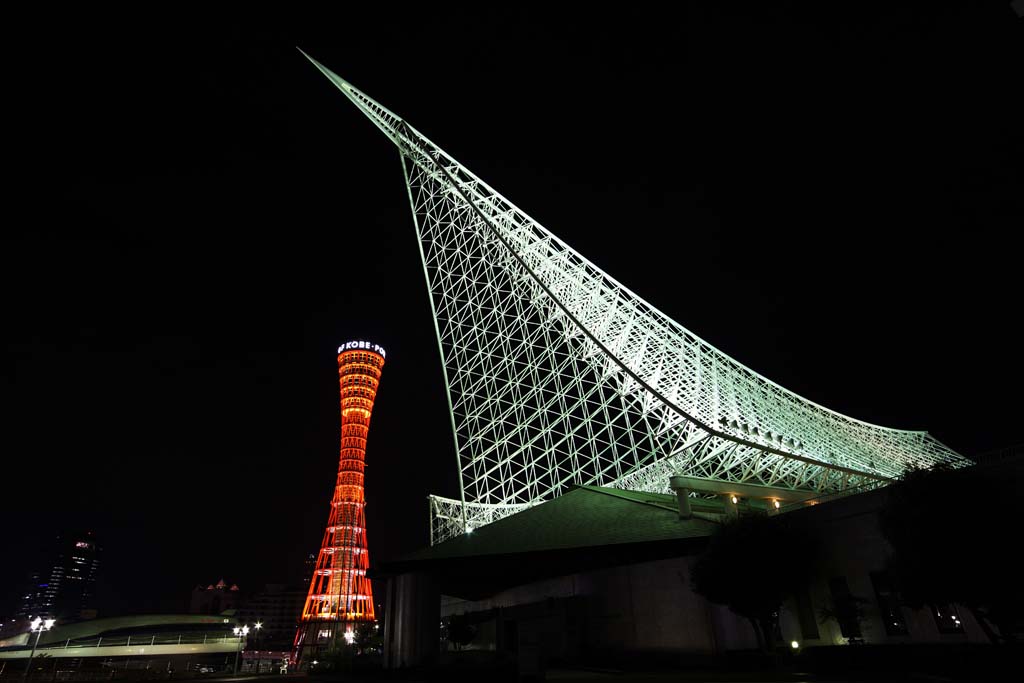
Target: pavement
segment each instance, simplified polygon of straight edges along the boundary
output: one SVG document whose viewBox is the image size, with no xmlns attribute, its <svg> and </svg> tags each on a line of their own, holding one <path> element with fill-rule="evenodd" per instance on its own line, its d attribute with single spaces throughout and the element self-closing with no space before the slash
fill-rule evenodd
<svg viewBox="0 0 1024 683">
<path fill-rule="evenodd" d="M 610 669 L 566 668 L 548 668 L 543 679 L 531 679 L 540 683 L 544 681 L 558 683 L 862 683 L 962 683 L 961 680 L 920 673 L 887 676 L 875 673 L 844 676 L 825 676 L 802 673 L 755 671 L 675 671 L 629 672 Z M 311 677 L 305 672 L 286 674 L 274 674 L 204 675 L 191 679 L 189 683 L 205 681 L 220 683 L 246 683 L 257 681 L 268 683 L 296 683 L 298 678 L 310 683 L 379 683 L 398 680 L 402 683 L 437 683 L 440 679 L 436 675 L 421 677 L 398 674 L 392 677 L 380 671 L 368 675 L 357 673 L 315 674 Z M 464 671 L 454 678 L 460 681 L 469 680 Z M 1007 680 L 1001 678 L 981 680 Z M 123 683 L 126 679 L 118 679 Z"/>
<path fill-rule="evenodd" d="M 253 674 L 249 673 L 236 675 L 232 674 L 221 675 L 219 674 L 207 674 L 195 677 L 190 681 L 215 681 L 218 683 L 224 683 L 261 680 L 270 683 L 277 681 L 283 683 L 286 681 L 294 681 L 297 679 L 304 679 L 308 678 L 307 672 L 297 672 L 286 674 Z"/>
</svg>

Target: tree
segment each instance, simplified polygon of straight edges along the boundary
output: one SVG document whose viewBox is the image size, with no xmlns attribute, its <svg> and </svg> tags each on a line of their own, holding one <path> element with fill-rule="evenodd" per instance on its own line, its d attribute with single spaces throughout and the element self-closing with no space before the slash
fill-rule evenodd
<svg viewBox="0 0 1024 683">
<path fill-rule="evenodd" d="M 365 622 L 356 625 L 354 632 L 354 636 L 352 645 L 360 656 L 370 651 L 375 651 L 382 642 L 383 638 L 380 635 L 376 623 Z"/>
<path fill-rule="evenodd" d="M 465 615 L 453 615 L 449 619 L 446 625 L 445 635 L 447 640 L 451 643 L 455 650 L 460 650 L 470 644 L 476 635 L 476 627 L 469 622 Z"/>
<path fill-rule="evenodd" d="M 863 644 L 862 633 L 862 626 L 866 618 L 866 608 L 870 601 L 865 599 L 848 593 L 838 597 L 834 597 L 832 602 L 819 609 L 819 617 L 823 620 L 835 620 L 839 626 L 841 632 L 848 640 L 849 644 Z"/>
<path fill-rule="evenodd" d="M 976 466 L 959 470 L 945 467 L 909 471 L 888 492 L 886 503 L 880 515 L 880 528 L 891 547 L 890 569 L 898 583 L 903 601 L 913 608 L 957 603 L 968 608 L 992 642 L 1010 642 L 1024 625 L 1020 616 L 1024 610 L 1024 586 L 1020 580 L 1024 572 L 1016 547 L 1019 543 L 1021 471 L 1011 463 L 1007 466 Z"/>
<path fill-rule="evenodd" d="M 692 569 L 691 578 L 694 590 L 712 602 L 726 606 L 733 612 L 750 620 L 761 648 L 769 651 L 775 648 L 774 628 L 783 601 L 810 581 L 816 560 L 816 544 L 812 537 L 795 530 L 784 517 L 757 516 L 741 516 L 726 523 L 712 536 L 708 548 L 697 560 Z"/>
</svg>

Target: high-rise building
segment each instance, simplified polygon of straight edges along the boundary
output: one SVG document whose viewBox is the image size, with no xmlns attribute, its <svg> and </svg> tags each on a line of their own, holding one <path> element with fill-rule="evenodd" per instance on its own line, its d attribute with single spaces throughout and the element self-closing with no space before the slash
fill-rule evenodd
<svg viewBox="0 0 1024 683">
<path fill-rule="evenodd" d="M 307 554 L 303 564 L 301 583 L 307 587 L 313 577 L 316 566 L 318 552 L 311 552 Z"/>
<path fill-rule="evenodd" d="M 22 601 L 21 616 L 32 617 L 54 618 L 63 622 L 94 618 L 98 616 L 95 601 L 95 586 L 99 563 L 99 548 L 92 532 L 59 534 L 50 545 L 43 549 L 43 557 L 37 569 L 31 574 Z"/>
<path fill-rule="evenodd" d="M 385 350 L 378 345 L 363 341 L 353 341 L 339 347 L 337 356 L 340 388 L 341 430 L 340 459 L 328 522 L 300 618 L 294 649 L 301 666 L 304 659 L 338 644 L 338 638 L 351 635 L 354 623 L 375 621 L 374 605 L 370 581 L 367 577 L 368 559 L 365 525 L 364 471 L 366 444 L 371 414 L 385 359 Z"/>
</svg>

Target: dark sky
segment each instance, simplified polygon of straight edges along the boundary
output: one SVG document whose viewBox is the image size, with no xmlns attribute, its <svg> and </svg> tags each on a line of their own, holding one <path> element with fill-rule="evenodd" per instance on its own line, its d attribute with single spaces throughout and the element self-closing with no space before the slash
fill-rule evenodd
<svg viewBox="0 0 1024 683">
<path fill-rule="evenodd" d="M 82 14 L 9 27 L 27 44 L 7 66 L 9 203 L 1 247 L 4 318 L 0 616 L 9 613 L 32 552 L 59 529 L 92 528 L 105 548 L 100 589 L 105 613 L 184 608 L 191 587 L 225 578 L 247 588 L 292 577 L 323 534 L 337 459 L 338 418 L 335 349 L 344 340 L 366 338 L 389 349 L 369 442 L 367 484 L 371 561 L 392 558 L 427 543 L 427 493 L 455 496 L 455 464 L 429 307 L 397 152 L 297 51 L 296 44 L 393 110 L 606 271 L 702 337 L 774 381 L 853 417 L 902 428 L 925 428 L 966 455 L 1016 443 L 1024 375 L 1020 353 L 1022 139 L 1018 105 L 1024 26 L 1006 3 L 928 3 L 876 12 L 857 3 L 807 10 L 782 2 L 753 8 L 711 1 L 682 4 L 677 15 L 630 7 L 607 13 L 538 10 L 384 10 L 234 18 Z"/>
</svg>

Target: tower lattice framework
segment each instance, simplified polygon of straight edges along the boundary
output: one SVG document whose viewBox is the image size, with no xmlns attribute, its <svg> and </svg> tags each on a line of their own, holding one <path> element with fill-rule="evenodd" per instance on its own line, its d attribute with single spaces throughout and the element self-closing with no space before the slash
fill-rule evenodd
<svg viewBox="0 0 1024 683">
<path fill-rule="evenodd" d="M 300 619 L 294 649 L 301 660 L 309 651 L 330 648 L 357 622 L 374 622 L 375 614 L 371 583 L 366 575 L 369 563 L 366 536 L 364 474 L 367 438 L 373 406 L 385 359 L 385 349 L 369 342 L 355 341 L 341 345 L 337 356 L 340 390 L 341 436 L 339 466 L 327 525 Z"/>
<path fill-rule="evenodd" d="M 431 543 L 439 542 L 561 494 L 571 485 L 590 484 L 667 493 L 670 475 L 807 492 L 841 492 L 883 486 L 908 468 L 970 462 L 925 432 L 882 427 L 843 415 L 778 386 L 693 334 L 587 260 L 396 115 L 311 58 L 312 63 L 399 148 L 434 317 L 457 451 L 460 498 L 431 497 Z"/>
</svg>

